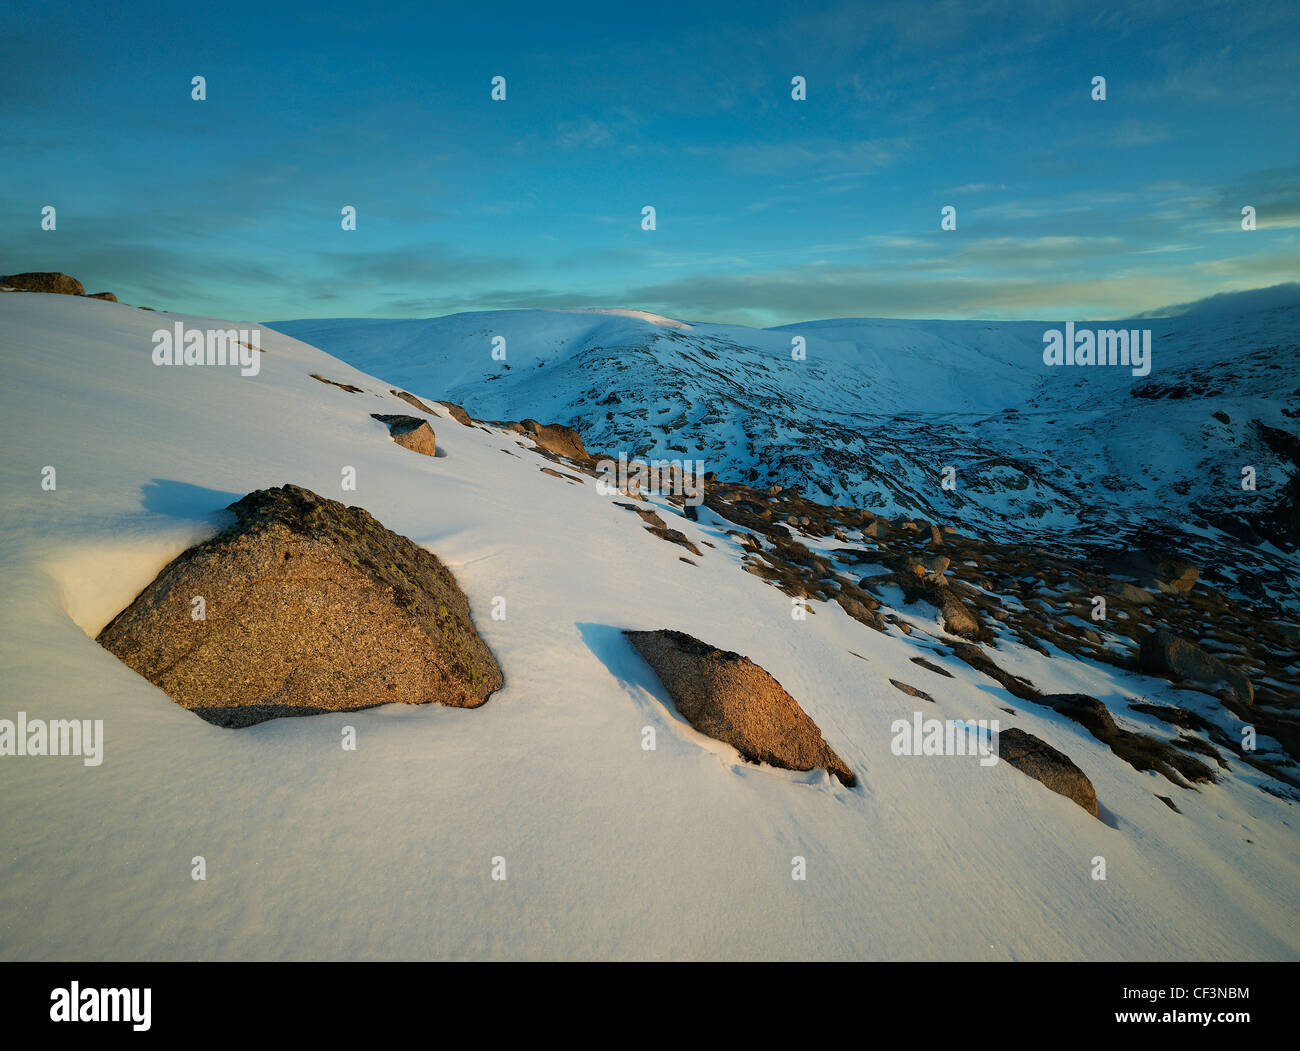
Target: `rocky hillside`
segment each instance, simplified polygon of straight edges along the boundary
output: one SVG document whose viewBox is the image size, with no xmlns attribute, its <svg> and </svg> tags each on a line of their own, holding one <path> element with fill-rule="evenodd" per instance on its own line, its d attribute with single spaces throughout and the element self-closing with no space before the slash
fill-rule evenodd
<svg viewBox="0 0 1300 1051">
<path fill-rule="evenodd" d="M 988 539 L 1022 539 L 1065 550 L 1102 545 L 1166 543 L 1200 564 L 1209 580 L 1243 600 L 1296 608 L 1297 491 L 1300 485 L 1300 304 L 1263 308 L 1224 296 L 1213 311 L 1095 326 L 1152 329 L 1151 373 L 1136 378 L 1127 367 L 1044 367 L 1043 332 L 1061 322 L 930 322 L 845 319 L 761 330 L 587 311 L 501 311 L 415 321 L 297 321 L 277 328 L 418 392 L 438 392 L 485 418 L 543 417 L 575 427 L 589 447 L 651 458 L 703 459 L 708 470 L 762 488 L 772 484 L 799 489 L 812 500 L 949 522 Z M 1253 468 L 1255 489 L 1242 489 L 1243 468 Z M 806 360 L 792 359 L 794 338 L 803 339 Z"/>
</svg>

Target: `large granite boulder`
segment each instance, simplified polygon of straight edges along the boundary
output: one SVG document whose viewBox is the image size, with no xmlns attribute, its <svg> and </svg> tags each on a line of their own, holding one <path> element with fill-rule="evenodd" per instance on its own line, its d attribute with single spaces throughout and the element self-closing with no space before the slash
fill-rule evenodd
<svg viewBox="0 0 1300 1051">
<path fill-rule="evenodd" d="M 393 702 L 477 707 L 504 684 L 501 669 L 474 627 L 466 597 L 439 558 L 380 524 L 367 512 L 288 485 L 251 493 L 229 506 L 237 521 L 215 537 L 180 554 L 98 635 L 99 642 L 182 706 L 220 726 L 244 726 L 282 716 L 357 709 Z M 205 619 L 195 619 L 196 597 L 202 597 Z"/>
</svg>

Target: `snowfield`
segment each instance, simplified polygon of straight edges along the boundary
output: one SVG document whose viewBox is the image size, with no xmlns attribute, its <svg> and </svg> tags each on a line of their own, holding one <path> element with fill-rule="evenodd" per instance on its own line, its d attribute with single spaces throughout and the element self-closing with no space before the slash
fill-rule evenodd
<svg viewBox="0 0 1300 1051">
<path fill-rule="evenodd" d="M 692 567 L 585 477 L 578 485 L 541 472 L 549 463 L 511 431 L 462 426 L 436 405 L 437 459 L 400 449 L 370 412 L 410 412 L 389 390 L 464 401 L 473 416 L 564 422 L 585 362 L 573 347 L 627 346 L 630 325 L 665 339 L 728 338 L 721 325 L 682 330 L 616 314 L 521 312 L 416 322 L 306 322 L 282 326 L 305 340 L 327 334 L 373 374 L 264 326 L 261 370 L 153 365 L 151 332 L 167 325 L 249 327 L 64 295 L 0 294 L 3 460 L 0 718 L 103 719 L 104 763 L 92 769 L 73 757 L 0 757 L 0 956 L 6 959 L 690 959 L 1231 960 L 1300 958 L 1300 843 L 1295 805 L 1258 789 L 1264 775 L 1232 759 L 1224 779 L 1191 792 L 1129 767 L 1080 726 L 1044 708 L 1019 702 L 960 662 L 933 654 L 923 633 L 880 635 L 827 603 L 795 622 L 788 597 L 740 568 L 740 551 L 712 512 L 691 523 L 659 500 L 657 510 L 705 552 Z M 91 638 L 179 552 L 218 530 L 224 506 L 251 490 L 289 482 L 370 511 L 383 525 L 434 551 L 453 571 L 505 675 L 506 686 L 478 710 L 400 705 L 222 730 L 183 710 Z M 820 771 L 800 774 L 752 765 L 684 723 L 622 629 L 675 628 L 754 659 L 791 693 L 860 780 L 850 791 Z M 890 723 L 919 709 L 929 718 L 1002 719 L 1065 751 L 1095 784 L 1103 821 L 1002 762 L 892 756 Z M 999 661 L 1047 691 L 1082 691 L 1104 700 L 1124 725 L 1168 738 L 1170 728 L 1124 709 L 1126 698 L 1186 704 L 1192 695 L 1156 680 L 1001 642 Z M 975 347 L 944 388 L 841 390 L 848 402 L 918 411 L 954 399 L 954 412 L 991 413 L 1010 400 L 1035 398 L 1035 379 Z M 911 354 L 944 359 L 944 324 L 908 329 Z M 810 342 L 827 365 L 862 337 L 825 327 Z M 491 334 L 507 335 L 512 373 L 489 380 Z M 895 690 L 891 676 L 930 692 L 933 706 Z M 657 395 L 679 412 L 684 392 L 664 382 Z M 954 674 L 944 679 L 909 661 L 921 654 Z M 771 353 L 788 355 L 789 332 L 770 332 Z M 528 376 L 534 404 L 519 410 L 520 375 Z M 357 727 L 358 750 L 340 748 L 345 726 Z M 356 468 L 357 491 L 341 490 L 344 467 Z M 207 881 L 190 878 L 194 857 L 206 859 Z M 807 880 L 791 879 L 793 857 L 806 859 Z M 505 858 L 507 880 L 491 879 L 493 858 Z M 44 467 L 57 469 L 56 490 L 41 488 Z M 642 750 L 643 727 L 656 730 L 657 749 Z M 506 620 L 489 615 L 496 596 L 506 599 Z M 615 443 L 598 425 L 588 447 Z M 363 388 L 351 394 L 311 374 Z M 1176 796 L 1178 816 L 1155 796 Z"/>
</svg>

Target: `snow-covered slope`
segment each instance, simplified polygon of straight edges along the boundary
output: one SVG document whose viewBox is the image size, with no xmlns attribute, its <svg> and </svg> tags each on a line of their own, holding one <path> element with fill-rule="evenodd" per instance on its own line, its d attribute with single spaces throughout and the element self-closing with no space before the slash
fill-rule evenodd
<svg viewBox="0 0 1300 1051">
<path fill-rule="evenodd" d="M 1300 304 L 1232 310 L 1232 299 L 1213 312 L 1090 327 L 1151 329 L 1151 371 L 1142 377 L 1123 367 L 1045 367 L 1043 333 L 1063 322 L 977 322 L 842 319 L 764 330 L 696 323 L 681 331 L 650 320 L 567 311 L 495 311 L 411 321 L 302 321 L 278 323 L 274 327 L 397 383 L 460 403 L 484 418 L 533 417 L 576 427 L 589 448 L 663 458 L 700 458 L 721 476 L 799 487 L 815 499 L 957 523 L 994 538 L 1098 543 L 1146 530 L 1172 531 L 1212 565 L 1225 542 L 1276 602 L 1288 602 L 1298 561 L 1269 546 L 1240 545 L 1219 533 L 1276 506 L 1297 467 L 1263 439 L 1257 423 L 1295 433 L 1300 393 Z M 1242 490 L 1242 467 L 1255 469 L 1257 489 Z M 506 360 L 491 356 L 495 337 L 505 338 Z M 794 338 L 805 340 L 806 360 L 792 358 Z M 954 468 L 952 488 L 942 486 L 946 466 Z"/>
<path fill-rule="evenodd" d="M 759 334 L 742 370 L 733 333 L 704 325 L 684 333 L 617 316 L 508 314 L 420 323 L 336 323 L 319 330 L 381 346 L 366 374 L 290 337 L 264 331 L 260 373 L 152 365 L 151 334 L 159 326 L 210 322 L 61 295 L 0 294 L 4 498 L 0 513 L 0 717 L 103 719 L 106 757 L 97 768 L 73 758 L 0 757 L 0 955 L 8 959 L 714 957 L 1041 959 L 1295 958 L 1300 955 L 1300 846 L 1293 804 L 1255 788 L 1264 776 L 1234 760 L 1221 782 L 1183 791 L 1126 765 L 1075 723 L 1009 696 L 927 643 L 924 631 L 876 633 L 827 603 L 797 622 L 787 597 L 740 567 L 740 552 L 709 510 L 696 523 L 658 506 L 704 553 L 693 566 L 584 478 L 567 482 L 511 431 L 463 426 L 438 413 L 438 459 L 400 449 L 369 413 L 404 411 L 393 384 L 425 397 L 462 396 L 477 416 L 564 417 L 565 400 L 616 378 L 652 398 L 645 423 L 682 407 L 684 375 L 711 377 L 686 389 L 692 415 L 724 395 L 754 412 L 735 421 L 732 439 L 763 437 L 748 455 L 790 457 L 814 434 L 760 423 L 762 406 L 828 401 L 840 359 L 863 375 L 894 362 L 890 389 L 853 388 L 839 434 L 861 424 L 852 414 L 926 408 L 925 384 L 906 385 L 900 355 L 946 354 L 945 326 L 909 326 L 864 360 L 858 336 L 814 336 L 804 374 L 779 357 L 785 333 Z M 196 719 L 90 638 L 180 550 L 217 530 L 220 508 L 246 491 L 290 481 L 367 509 L 383 524 L 434 550 L 453 570 L 507 682 L 480 710 L 396 706 L 225 730 Z M 762 664 L 802 705 L 860 780 L 852 791 L 825 776 L 754 767 L 682 723 L 621 629 L 676 627 Z M 1103 821 L 1004 764 L 891 755 L 891 722 L 918 708 L 889 678 L 919 684 L 935 697 L 927 716 L 1004 719 L 1067 752 L 1096 785 Z M 1124 708 L 1126 698 L 1183 703 L 1188 694 L 1108 666 L 1045 656 L 1004 640 L 999 659 L 1046 690 L 1078 690 L 1107 700 L 1123 725 L 1168 735 Z M 1042 380 L 971 350 L 963 411 L 990 413 L 1003 383 L 1032 393 Z M 512 371 L 486 383 L 492 333 L 507 333 Z M 510 392 L 524 373 L 541 372 L 526 408 Z M 953 674 L 944 679 L 910 662 L 921 653 Z M 585 430 L 596 446 L 616 437 L 596 419 Z M 341 750 L 342 727 L 357 727 L 358 751 Z M 343 468 L 356 468 L 357 491 L 341 491 Z M 207 881 L 190 879 L 195 856 L 206 859 Z M 807 880 L 792 880 L 792 857 L 806 859 Z M 506 859 L 507 880 L 489 878 L 495 857 Z M 44 467 L 57 468 L 57 489 L 41 488 Z M 645 726 L 657 729 L 657 750 L 642 750 Z M 495 596 L 506 599 L 506 620 L 489 616 Z M 311 374 L 361 388 L 356 394 L 316 381 Z M 1155 797 L 1174 790 L 1181 815 Z"/>
</svg>

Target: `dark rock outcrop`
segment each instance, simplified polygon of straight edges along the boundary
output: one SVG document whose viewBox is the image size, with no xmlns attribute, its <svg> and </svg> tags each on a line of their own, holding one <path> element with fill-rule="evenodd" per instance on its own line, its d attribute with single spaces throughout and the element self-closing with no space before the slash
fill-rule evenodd
<svg viewBox="0 0 1300 1051">
<path fill-rule="evenodd" d="M 1162 740 L 1118 727 L 1109 709 L 1098 699 L 1084 694 L 1048 694 L 1038 698 L 1037 703 L 1050 707 L 1084 727 L 1098 740 L 1108 745 L 1117 756 L 1139 771 L 1154 770 L 1176 784 L 1212 782 L 1216 779 L 1213 770 L 1204 763 Z M 1217 752 L 1203 741 L 1200 748 L 1217 758 Z"/>
<path fill-rule="evenodd" d="M 97 636 L 100 643 L 184 707 L 221 726 L 243 726 L 281 716 L 359 709 L 392 702 L 477 707 L 504 684 L 500 666 L 474 627 L 466 597 L 447 568 L 433 554 L 379 524 L 369 513 L 291 485 L 251 493 L 229 506 L 237 521 L 212 539 L 187 550 L 163 569 L 151 584 Z M 192 620 L 193 597 L 204 598 L 206 619 Z"/>
<path fill-rule="evenodd" d="M 1242 707 L 1248 708 L 1253 705 L 1254 693 L 1252 683 L 1247 676 L 1193 643 L 1164 630 L 1146 633 L 1141 639 L 1137 662 L 1140 671 L 1165 677 L 1177 682 L 1186 682 L 1205 687 L 1208 692 L 1219 691 Z"/>
<path fill-rule="evenodd" d="M 1023 700 L 1037 700 L 1041 695 L 1029 680 L 1013 675 L 999 667 L 979 646 L 969 643 L 952 643 L 954 655 L 973 668 L 998 682 L 1014 696 Z"/>
<path fill-rule="evenodd" d="M 1119 551 L 1103 551 L 1097 553 L 1098 563 L 1113 575 L 1137 580 L 1149 590 L 1174 594 L 1190 592 L 1199 577 L 1199 568 L 1187 559 L 1160 551 L 1134 550 Z"/>
<path fill-rule="evenodd" d="M 746 759 L 794 770 L 824 768 L 850 788 L 857 782 L 855 776 L 825 741 L 815 723 L 768 672 L 741 654 L 716 649 L 685 633 L 665 629 L 656 631 L 629 631 L 625 634 L 661 680 L 680 712 L 698 731 L 732 746 Z"/>
<path fill-rule="evenodd" d="M 936 607 L 940 612 L 945 630 L 961 638 L 975 640 L 987 637 L 988 633 L 978 613 L 957 595 L 953 589 L 942 577 L 933 575 L 919 576 L 904 569 L 892 575 L 892 579 L 904 593 L 905 602 L 909 604 L 921 599 Z"/>
<path fill-rule="evenodd" d="M 1089 779 L 1066 755 L 1035 736 L 1013 727 L 1002 731 L 998 734 L 999 757 L 1010 765 L 1039 781 L 1051 790 L 1072 800 L 1094 817 L 1098 817 L 1098 806 L 1095 790 Z"/>
<path fill-rule="evenodd" d="M 884 631 L 884 625 L 878 613 L 858 597 L 840 591 L 835 596 L 835 600 L 846 613 L 855 620 L 878 631 Z"/>
</svg>

